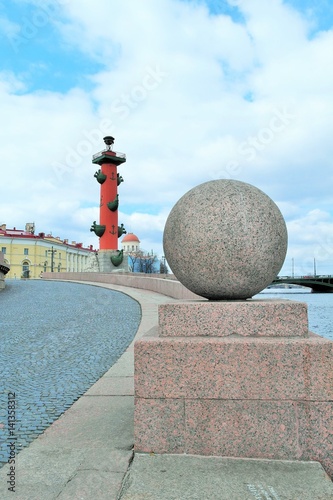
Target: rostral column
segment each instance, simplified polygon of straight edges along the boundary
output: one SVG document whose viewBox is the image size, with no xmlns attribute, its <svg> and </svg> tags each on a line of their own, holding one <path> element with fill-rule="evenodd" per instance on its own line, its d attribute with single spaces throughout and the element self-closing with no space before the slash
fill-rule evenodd
<svg viewBox="0 0 333 500">
<path fill-rule="evenodd" d="M 103 139 L 107 147 L 106 149 L 93 155 L 92 163 L 100 165 L 100 169 L 95 172 L 94 176 L 100 185 L 100 219 L 97 225 L 95 220 L 90 229 L 100 238 L 98 258 L 99 262 L 99 267 L 101 272 L 110 272 L 117 268 L 122 267 L 123 257 L 123 251 L 118 251 L 118 239 L 121 235 L 127 233 L 123 225 L 118 226 L 118 209 L 119 203 L 118 186 L 124 180 L 117 172 L 117 167 L 126 161 L 126 154 L 115 152 L 112 149 L 114 142 L 114 137 L 107 136 Z"/>
</svg>

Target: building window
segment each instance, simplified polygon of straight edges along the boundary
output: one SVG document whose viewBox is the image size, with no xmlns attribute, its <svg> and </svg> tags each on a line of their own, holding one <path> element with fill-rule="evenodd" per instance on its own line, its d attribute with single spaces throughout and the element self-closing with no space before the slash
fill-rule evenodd
<svg viewBox="0 0 333 500">
<path fill-rule="evenodd" d="M 29 249 L 28 248 L 24 248 L 24 255 L 28 255 L 29 253 Z"/>
<path fill-rule="evenodd" d="M 6 247 L 2 247 L 2 249 L 1 250 L 3 254 L 6 254 Z"/>
<path fill-rule="evenodd" d="M 48 254 L 48 250 L 45 250 L 45 255 L 47 258 Z"/>
<path fill-rule="evenodd" d="M 61 260 L 61 253 L 59 253 L 58 256 L 59 256 L 59 260 Z"/>
</svg>

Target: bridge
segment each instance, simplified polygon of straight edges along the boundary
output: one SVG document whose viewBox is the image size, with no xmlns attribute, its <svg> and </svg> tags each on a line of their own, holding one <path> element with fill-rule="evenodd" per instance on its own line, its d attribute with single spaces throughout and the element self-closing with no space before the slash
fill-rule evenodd
<svg viewBox="0 0 333 500">
<path fill-rule="evenodd" d="M 287 276 L 278 276 L 272 283 L 272 285 L 283 284 L 290 284 L 299 285 L 311 288 L 314 292 L 327 293 L 333 293 L 333 275 L 311 275 L 309 276 L 297 276 L 293 277 Z"/>
</svg>

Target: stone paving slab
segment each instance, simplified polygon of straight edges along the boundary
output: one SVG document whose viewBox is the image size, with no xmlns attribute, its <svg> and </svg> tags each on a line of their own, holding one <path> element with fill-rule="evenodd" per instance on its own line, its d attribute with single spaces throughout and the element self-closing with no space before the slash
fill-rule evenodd
<svg viewBox="0 0 333 500">
<path fill-rule="evenodd" d="M 19 454 L 16 461 L 16 483 L 15 500 L 53 500 L 57 498 L 82 498 L 86 499 L 103 498 L 102 491 L 107 493 L 106 499 L 115 499 L 133 454 L 133 417 L 134 405 L 133 396 L 84 396 L 38 438 Z M 7 490 L 6 477 L 9 465 L 0 470 L 0 499 L 13 498 L 13 494 Z M 73 490 L 79 486 L 83 496 L 73 496 Z M 101 495 L 93 493 L 102 486 Z"/>
<path fill-rule="evenodd" d="M 87 471 L 79 471 L 73 479 L 67 484 L 65 489 L 57 498 L 57 500 L 77 500 L 75 499 L 109 500 L 115 498 L 112 493 L 120 490 L 124 474 L 122 473 L 111 473 L 107 471 L 93 470 Z"/>
<path fill-rule="evenodd" d="M 129 350 L 130 346 L 127 351 L 123 354 L 116 364 L 111 367 L 104 375 L 103 378 L 116 376 L 119 377 L 123 376 L 127 377 L 130 376 L 134 376 L 134 353 L 133 349 Z"/>
<path fill-rule="evenodd" d="M 86 392 L 85 396 L 117 396 L 134 396 L 134 382 L 133 377 L 117 377 L 103 377 L 97 382 Z"/>
<path fill-rule="evenodd" d="M 218 457 L 203 457 L 184 455 L 175 455 L 135 454 L 135 458 L 127 475 L 119 500 L 294 500 L 328 500 L 333 499 L 333 485 L 321 466 L 318 462 L 284 461 L 224 458 Z"/>
</svg>

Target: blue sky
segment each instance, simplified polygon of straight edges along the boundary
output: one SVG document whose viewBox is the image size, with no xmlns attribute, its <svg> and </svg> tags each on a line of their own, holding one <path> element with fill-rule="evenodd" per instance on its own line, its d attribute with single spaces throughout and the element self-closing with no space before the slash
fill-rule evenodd
<svg viewBox="0 0 333 500">
<path fill-rule="evenodd" d="M 77 48 L 64 43 L 61 34 L 53 22 L 55 16 L 61 22 L 66 22 L 59 4 L 56 0 L 51 8 L 51 2 L 45 2 L 40 8 L 32 2 L 19 2 L 15 1 L 1 3 L 1 15 L 13 25 L 14 33 L 2 39 L 3 50 L 2 55 L 2 70 L 14 72 L 23 80 L 27 87 L 21 93 L 33 92 L 41 89 L 49 91 L 66 92 L 77 85 L 88 91 L 94 86 L 88 76 L 97 72 L 103 68 L 103 64 L 97 61 L 92 57 L 88 57 Z"/>
<path fill-rule="evenodd" d="M 333 273 L 332 145 L 333 49 L 333 3 L 329 0 L 227 0 L 147 0 L 142 4 L 133 0 L 53 0 L 14 0 L 0 2 L 0 103 L 2 111 L 2 137 L 3 187 L 0 200 L 0 223 L 23 228 L 26 222 L 35 222 L 38 230 L 98 247 L 98 239 L 89 230 L 92 221 L 98 219 L 99 189 L 93 175 L 95 169 L 90 156 L 104 147 L 102 137 L 110 133 L 116 137 L 115 149 L 127 153 L 127 161 L 120 169 L 125 181 L 120 187 L 120 222 L 140 237 L 142 247 L 163 255 L 162 236 L 166 217 L 177 200 L 196 184 L 217 178 L 233 178 L 256 185 L 278 204 L 287 222 L 289 237 L 289 249 L 283 272 L 289 272 L 292 260 L 296 273 L 309 275 L 316 257 L 318 273 Z"/>
</svg>

